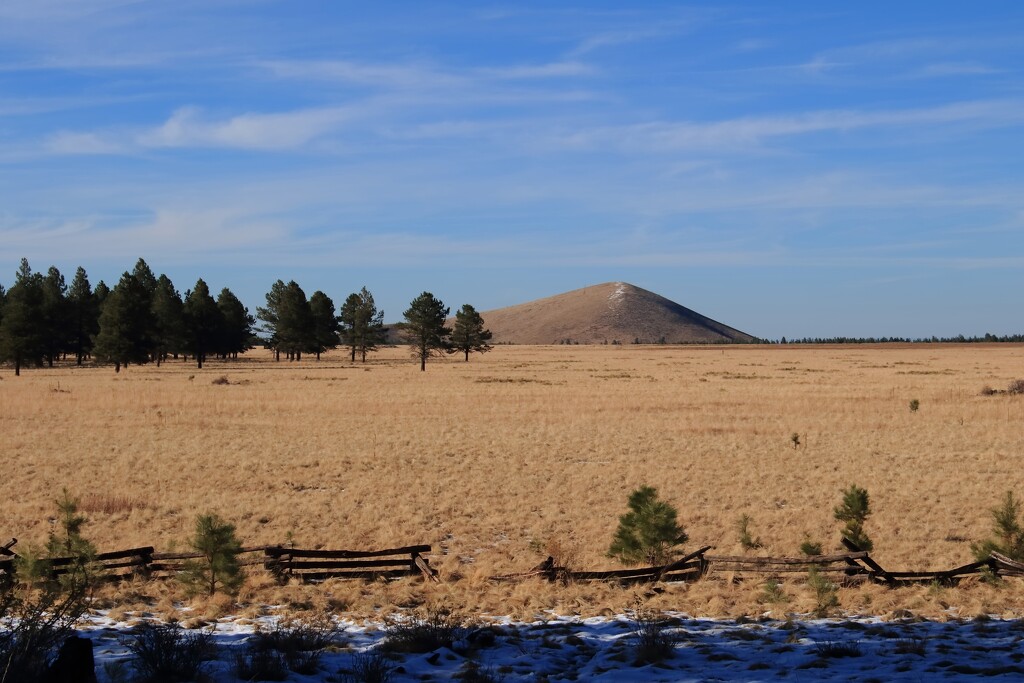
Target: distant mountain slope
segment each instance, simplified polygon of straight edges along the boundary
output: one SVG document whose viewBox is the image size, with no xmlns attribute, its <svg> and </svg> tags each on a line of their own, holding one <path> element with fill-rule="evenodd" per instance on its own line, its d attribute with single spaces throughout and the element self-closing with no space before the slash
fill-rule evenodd
<svg viewBox="0 0 1024 683">
<path fill-rule="evenodd" d="M 711 319 L 654 293 L 626 283 L 614 282 L 591 286 L 509 307 L 482 312 L 485 324 L 492 332 L 496 343 L 538 344 L 557 344 L 567 340 L 584 344 L 594 344 L 618 342 L 627 344 L 639 339 L 641 343 L 741 343 L 753 341 L 754 337 Z"/>
</svg>

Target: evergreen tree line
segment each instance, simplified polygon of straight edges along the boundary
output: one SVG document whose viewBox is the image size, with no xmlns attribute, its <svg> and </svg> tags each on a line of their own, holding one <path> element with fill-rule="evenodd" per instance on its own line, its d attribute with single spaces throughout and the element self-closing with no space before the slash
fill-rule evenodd
<svg viewBox="0 0 1024 683">
<path fill-rule="evenodd" d="M 144 260 L 140 258 L 131 272 L 125 272 L 113 289 L 101 281 L 93 288 L 83 267 L 78 268 L 69 287 L 58 268 L 51 266 L 46 273 L 33 272 L 27 260 L 23 258 L 13 284 L 6 292 L 0 285 L 0 360 L 13 364 L 17 375 L 24 366 L 52 366 L 56 360 L 73 356 L 78 366 L 88 359 L 115 365 L 115 371 L 131 363 L 163 362 L 169 358 L 193 358 L 200 368 L 209 355 L 225 358 L 234 357 L 252 347 L 254 319 L 238 298 L 226 287 L 214 299 L 205 281 L 200 279 L 182 296 L 167 275 L 156 276 Z"/>
<path fill-rule="evenodd" d="M 1024 342 L 1024 334 L 996 335 L 987 332 L 984 336 L 971 336 L 959 335 L 951 337 L 940 337 L 936 336 L 926 337 L 843 337 L 815 338 L 805 337 L 797 339 L 788 339 L 784 337 L 775 342 L 762 339 L 762 343 L 792 344 L 862 344 L 907 343 L 921 344 L 932 343 L 1019 343 Z"/>
<path fill-rule="evenodd" d="M 50 267 L 46 274 L 34 272 L 24 258 L 9 290 L 0 285 L 0 362 L 12 363 L 18 376 L 23 366 L 52 366 L 56 360 L 73 356 L 78 366 L 88 359 L 115 365 L 115 371 L 128 364 L 161 363 L 170 358 L 193 359 L 200 369 L 208 357 L 233 358 L 260 343 L 274 351 L 275 359 L 301 360 L 302 354 L 319 354 L 344 344 L 354 362 L 388 342 L 388 332 L 371 293 L 365 288 L 348 296 L 338 312 L 332 299 L 320 290 L 308 298 L 297 282 L 276 281 L 266 295 L 266 306 L 257 308 L 263 339 L 255 334 L 256 319 L 227 287 L 214 299 L 202 278 L 182 296 L 165 274 L 157 277 L 141 257 L 131 272 L 125 272 L 112 290 L 102 280 L 93 288 L 84 269 L 79 267 L 69 287 L 57 267 Z M 468 303 L 457 313 L 453 328 L 445 326 L 449 309 L 427 291 L 414 300 L 399 326 L 424 370 L 427 358 L 437 353 L 468 353 L 488 351 L 491 333 L 483 327 L 482 317 Z"/>
</svg>

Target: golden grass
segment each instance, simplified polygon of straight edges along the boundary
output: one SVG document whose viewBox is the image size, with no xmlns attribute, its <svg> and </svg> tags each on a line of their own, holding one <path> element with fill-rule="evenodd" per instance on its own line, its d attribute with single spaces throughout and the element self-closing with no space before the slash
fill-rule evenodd
<svg viewBox="0 0 1024 683">
<path fill-rule="evenodd" d="M 302 603 L 333 600 L 360 611 L 444 599 L 495 612 L 526 615 L 549 608 L 585 613 L 623 610 L 631 591 L 605 586 L 493 585 L 487 576 L 527 570 L 556 548 L 587 570 L 618 566 L 604 555 L 630 490 L 647 482 L 677 507 L 694 547 L 713 544 L 718 554 L 740 554 L 735 521 L 745 513 L 763 546 L 756 554 L 795 555 L 806 534 L 836 549 L 839 525 L 831 518 L 841 490 L 854 482 L 870 491 L 873 514 L 866 525 L 878 562 L 890 569 L 944 569 L 971 561 L 970 543 L 989 535 L 991 509 L 1008 488 L 1024 496 L 1024 395 L 980 396 L 983 385 L 1001 388 L 1024 374 L 1024 348 L 1015 345 L 827 347 L 530 347 L 502 346 L 467 363 L 451 358 L 431 361 L 423 374 L 400 347 L 353 365 L 338 351 L 317 362 L 275 363 L 264 350 L 199 370 L 181 363 L 113 369 L 64 367 L 3 374 L 0 384 L 0 457 L 4 483 L 0 535 L 42 544 L 62 486 L 81 498 L 90 520 L 85 531 L 101 551 L 151 544 L 162 550 L 185 545 L 196 513 L 212 511 L 236 523 L 243 544 L 281 543 L 290 533 L 299 546 L 366 549 L 427 542 L 434 547 L 432 562 L 450 582 L 435 588 L 412 581 L 383 584 L 331 582 L 320 587 L 261 588 L 266 597 Z M 844 608 L 883 611 L 918 603 L 920 611 L 941 612 L 943 603 L 967 610 L 1024 610 L 1024 597 L 1015 583 L 999 591 L 972 583 L 954 590 L 850 588 L 840 594 Z M 669 588 L 655 598 L 658 606 L 705 614 L 735 614 L 774 609 L 758 602 L 762 582 L 751 578 L 739 586 L 716 580 Z M 795 598 L 781 609 L 801 611 L 810 595 L 798 579 L 783 586 Z"/>
</svg>

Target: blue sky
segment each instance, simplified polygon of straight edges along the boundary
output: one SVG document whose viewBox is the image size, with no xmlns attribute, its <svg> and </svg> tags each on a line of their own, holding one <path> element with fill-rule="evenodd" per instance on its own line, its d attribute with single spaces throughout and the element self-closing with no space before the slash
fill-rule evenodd
<svg viewBox="0 0 1024 683">
<path fill-rule="evenodd" d="M 274 279 L 296 279 L 309 293 L 320 288 L 339 302 L 365 284 L 392 321 L 420 291 L 430 290 L 454 308 L 468 301 L 482 311 L 605 281 L 629 281 L 759 337 L 999 334 L 1024 331 L 1024 4 L 1018 2 L 700 3 L 377 3 L 250 0 L 2 0 L 0 12 L 0 281 L 9 285 L 22 255 L 38 270 L 55 264 L 70 278 L 78 264 L 109 284 L 141 256 L 184 291 L 201 275 L 215 290 L 228 285 L 254 310 Z"/>
</svg>

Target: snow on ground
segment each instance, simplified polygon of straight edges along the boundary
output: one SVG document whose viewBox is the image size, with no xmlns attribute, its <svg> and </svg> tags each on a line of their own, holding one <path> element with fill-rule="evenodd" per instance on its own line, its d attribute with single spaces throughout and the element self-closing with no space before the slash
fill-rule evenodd
<svg viewBox="0 0 1024 683">
<path fill-rule="evenodd" d="M 530 623 L 499 619 L 469 633 L 452 647 L 423 654 L 390 655 L 391 681 L 443 681 L 460 679 L 482 681 L 780 681 L 962 681 L 983 676 L 1009 681 L 1024 680 L 1024 622 L 990 619 L 939 622 L 887 622 L 868 617 L 820 620 L 768 620 L 749 622 L 690 618 L 675 613 L 674 628 L 680 638 L 670 657 L 655 663 L 637 661 L 634 626 L 626 616 L 585 619 L 553 616 L 549 619 Z M 318 674 L 306 676 L 292 673 L 288 680 L 298 682 L 359 680 L 348 676 L 354 665 L 375 651 L 386 635 L 382 624 L 340 621 L 337 647 L 323 653 Z M 81 628 L 81 634 L 93 640 L 100 683 L 130 680 L 130 656 L 125 643 L 133 627 L 111 620 L 99 613 Z M 205 664 L 206 679 L 217 683 L 235 681 L 234 655 L 244 652 L 255 631 L 253 621 L 225 618 L 210 626 L 219 649 L 218 658 Z M 474 667 L 486 678 L 466 678 L 466 672 Z"/>
</svg>

